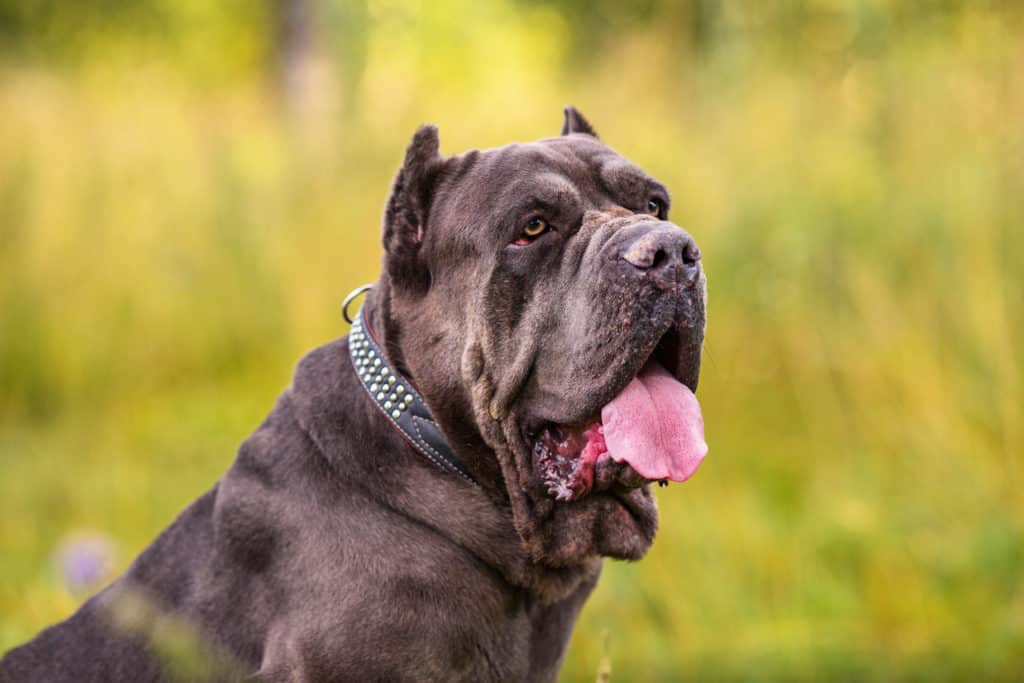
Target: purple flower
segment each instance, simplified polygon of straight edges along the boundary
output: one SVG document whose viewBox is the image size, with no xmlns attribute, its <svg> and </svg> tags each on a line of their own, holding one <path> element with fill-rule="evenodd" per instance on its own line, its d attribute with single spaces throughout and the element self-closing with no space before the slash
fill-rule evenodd
<svg viewBox="0 0 1024 683">
<path fill-rule="evenodd" d="M 57 570 L 69 591 L 77 595 L 89 593 L 96 589 L 108 576 L 113 566 L 114 551 L 112 542 L 107 536 L 93 532 L 86 534 L 77 534 L 67 537 L 58 545 L 55 555 Z"/>
</svg>

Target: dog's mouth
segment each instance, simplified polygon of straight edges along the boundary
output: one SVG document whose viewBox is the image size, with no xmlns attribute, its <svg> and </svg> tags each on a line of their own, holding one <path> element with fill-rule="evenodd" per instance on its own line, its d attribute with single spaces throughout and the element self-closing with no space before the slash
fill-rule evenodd
<svg viewBox="0 0 1024 683">
<path fill-rule="evenodd" d="M 593 491 L 634 489 L 651 482 L 685 481 L 695 473 L 708 450 L 704 437 L 703 422 L 699 404 L 694 393 L 699 372 L 700 342 L 685 344 L 686 332 L 674 324 L 662 337 L 633 375 L 598 412 L 573 425 L 544 423 L 528 431 L 527 436 L 532 443 L 533 469 L 550 496 L 560 501 L 574 501 Z"/>
</svg>

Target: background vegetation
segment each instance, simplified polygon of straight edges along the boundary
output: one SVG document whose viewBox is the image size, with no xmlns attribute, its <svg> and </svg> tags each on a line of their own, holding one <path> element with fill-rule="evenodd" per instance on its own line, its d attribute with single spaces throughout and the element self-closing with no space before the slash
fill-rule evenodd
<svg viewBox="0 0 1024 683">
<path fill-rule="evenodd" d="M 612 680 L 998 680 L 1024 672 L 1024 471 L 1024 229 L 1024 39 L 1021 6 L 1010 2 L 823 0 L 800 2 L 509 0 L 359 1 L 277 2 L 0 0 L 0 651 L 70 613 L 82 599 L 54 569 L 56 548 L 70 534 L 87 530 L 114 545 L 116 572 L 230 465 L 236 446 L 268 411 L 302 351 L 346 332 L 337 305 L 350 288 L 375 278 L 379 261 L 379 215 L 404 146 L 417 123 L 437 122 L 445 153 L 556 134 L 565 102 L 579 105 L 606 141 L 662 179 L 674 192 L 673 218 L 698 237 L 710 279 L 709 336 L 700 392 L 712 454 L 694 481 L 658 491 L 664 524 L 652 553 L 639 564 L 610 563 L 575 632 L 563 680 L 594 680 L 607 642 Z"/>
</svg>

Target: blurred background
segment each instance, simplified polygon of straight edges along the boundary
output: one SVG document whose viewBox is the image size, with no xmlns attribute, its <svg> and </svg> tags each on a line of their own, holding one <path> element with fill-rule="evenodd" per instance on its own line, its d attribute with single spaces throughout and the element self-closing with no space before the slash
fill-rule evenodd
<svg viewBox="0 0 1024 683">
<path fill-rule="evenodd" d="M 1014 2 L 856 0 L 640 2 L 564 0 L 288 0 L 208 3 L 203 0 L 0 0 L 0 652 L 71 613 L 90 591 L 117 572 L 230 465 L 239 442 L 261 422 L 303 351 L 348 332 L 338 310 L 343 295 L 379 272 L 379 216 L 405 146 L 419 122 L 438 123 L 445 154 L 555 135 L 566 103 L 577 104 L 607 142 L 667 184 L 673 193 L 673 219 L 697 237 L 709 276 L 709 329 L 700 393 L 712 453 L 693 481 L 657 491 L 663 522 L 655 547 L 640 564 L 610 563 L 574 634 L 562 680 L 591 681 L 610 666 L 612 680 L 997 680 L 1024 672 L 1024 406 L 1024 7 Z"/>
</svg>

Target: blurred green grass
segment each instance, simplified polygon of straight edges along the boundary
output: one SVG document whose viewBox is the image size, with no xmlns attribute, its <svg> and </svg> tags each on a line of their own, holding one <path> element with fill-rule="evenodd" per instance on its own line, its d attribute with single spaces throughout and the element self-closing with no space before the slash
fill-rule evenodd
<svg viewBox="0 0 1024 683">
<path fill-rule="evenodd" d="M 369 3 L 360 14 L 358 60 L 336 55 L 318 94 L 298 112 L 283 105 L 271 79 L 254 67 L 261 50 L 239 38 L 222 69 L 210 47 L 142 50 L 143 39 L 98 37 L 70 66 L 25 49 L 0 61 L 0 651 L 70 613 L 77 603 L 51 569 L 54 547 L 75 529 L 101 530 L 117 541 L 119 570 L 230 464 L 237 444 L 262 420 L 302 351 L 346 332 L 337 308 L 342 295 L 379 271 L 379 218 L 393 172 L 417 123 L 438 122 L 445 153 L 555 134 L 565 102 L 577 104 L 609 143 L 664 181 L 673 192 L 673 218 L 697 236 L 709 275 L 710 314 L 706 357 L 700 392 L 712 454 L 693 482 L 658 491 L 663 521 L 655 547 L 643 562 L 609 565 L 575 632 L 563 674 L 566 681 L 594 680 L 608 639 L 613 680 L 990 680 L 1018 678 L 1024 667 L 1024 527 L 1020 455 L 1024 446 L 1024 204 L 1024 37 L 1014 5 L 948 2 L 914 12 L 897 2 L 650 5 L 640 17 L 608 17 L 612 4 L 447 2 L 433 4 Z M 765 8 L 804 7 L 799 18 Z M 588 42 L 596 25 L 608 35 L 599 45 Z M 192 23 L 178 31 L 203 44 Z"/>
</svg>

